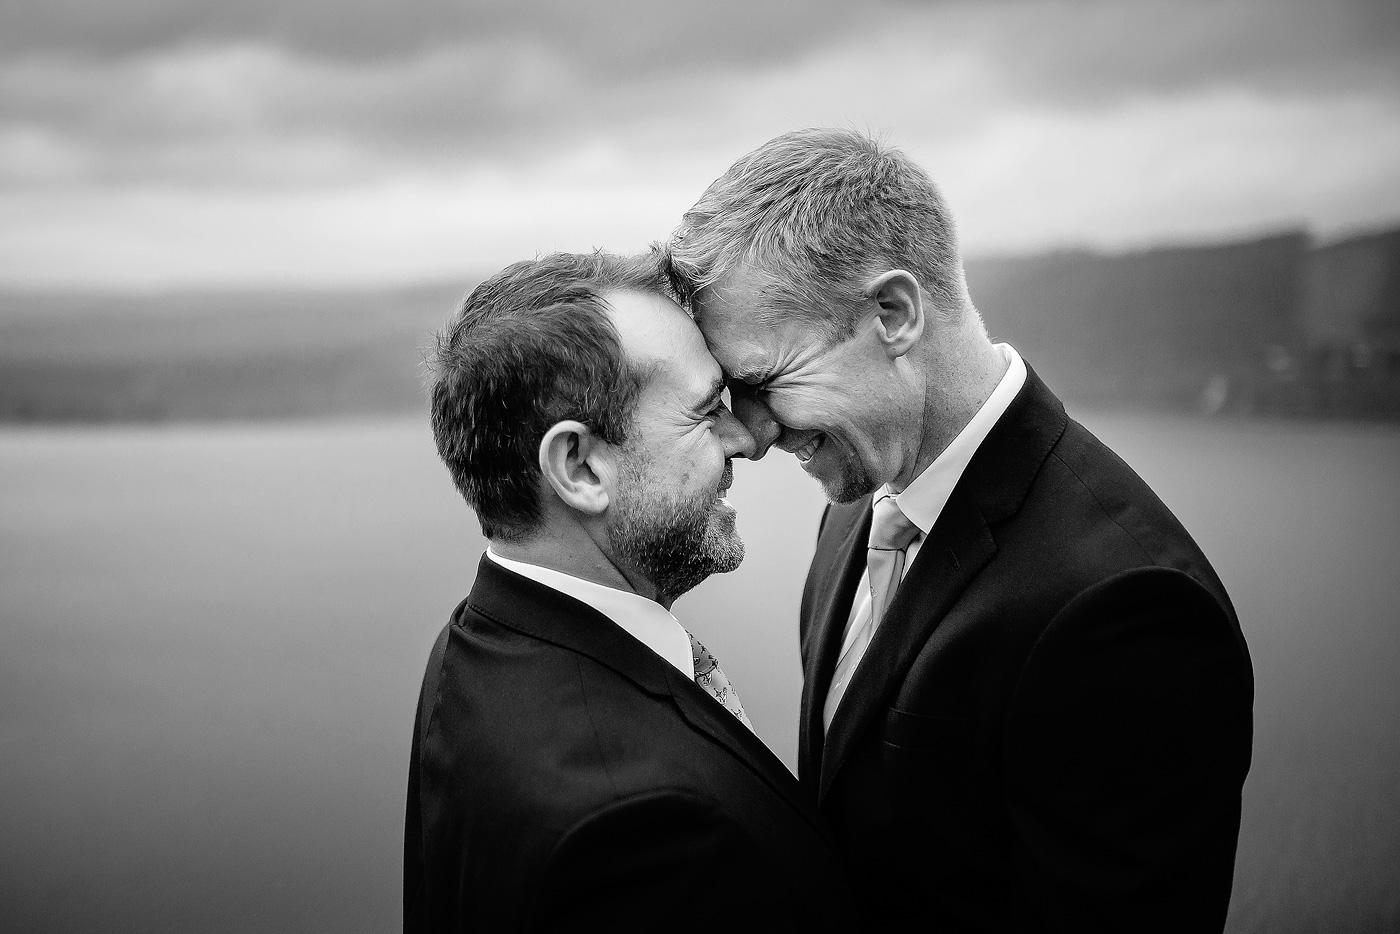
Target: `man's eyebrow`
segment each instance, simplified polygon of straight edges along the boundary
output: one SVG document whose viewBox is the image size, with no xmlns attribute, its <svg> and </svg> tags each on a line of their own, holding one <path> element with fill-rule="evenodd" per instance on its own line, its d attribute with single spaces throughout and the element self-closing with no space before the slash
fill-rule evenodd
<svg viewBox="0 0 1400 934">
<path fill-rule="evenodd" d="M 742 365 L 729 375 L 731 381 L 735 381 L 754 384 L 763 382 L 768 379 L 768 368 L 761 364 L 747 363 Z"/>
<path fill-rule="evenodd" d="M 721 376 L 714 381 L 705 397 L 696 405 L 695 410 L 698 412 L 707 412 L 716 404 L 720 401 L 727 384 Z"/>
</svg>

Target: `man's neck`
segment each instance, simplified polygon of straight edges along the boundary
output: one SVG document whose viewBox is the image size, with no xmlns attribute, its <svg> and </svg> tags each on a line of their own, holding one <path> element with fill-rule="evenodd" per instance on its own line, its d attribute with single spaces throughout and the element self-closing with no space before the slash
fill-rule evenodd
<svg viewBox="0 0 1400 934">
<path fill-rule="evenodd" d="M 542 532 L 523 542 L 510 543 L 495 538 L 490 544 L 492 551 L 500 557 L 542 567 L 618 590 L 634 593 L 657 602 L 668 609 L 671 601 L 657 594 L 654 586 L 643 577 L 626 574 L 600 549 L 595 541 L 581 529 L 575 529 L 571 532 L 550 529 Z"/>
<path fill-rule="evenodd" d="M 968 315 L 947 340 L 938 342 L 926 362 L 925 370 L 927 382 L 922 418 L 919 447 L 906 467 L 889 485 L 894 492 L 901 492 L 939 456 L 968 424 L 992 394 L 1007 371 L 1008 363 L 991 342 L 976 315 Z"/>
</svg>

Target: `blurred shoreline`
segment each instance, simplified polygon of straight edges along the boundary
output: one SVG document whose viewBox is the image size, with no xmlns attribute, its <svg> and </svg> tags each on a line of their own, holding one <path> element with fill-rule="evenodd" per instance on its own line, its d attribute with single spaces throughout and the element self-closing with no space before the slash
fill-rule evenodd
<svg viewBox="0 0 1400 934">
<path fill-rule="evenodd" d="M 1109 411 L 1400 421 L 1400 230 L 1399 226 L 1320 245 L 1301 230 L 1219 244 L 1163 247 L 1126 253 L 1069 250 L 1030 256 L 970 259 L 966 265 L 970 292 L 994 337 L 1013 343 L 1067 403 Z M 424 411 L 422 359 L 432 335 L 475 281 L 344 291 L 177 291 L 152 294 L 0 291 L 0 423 L 198 422 L 398 415 Z"/>
</svg>

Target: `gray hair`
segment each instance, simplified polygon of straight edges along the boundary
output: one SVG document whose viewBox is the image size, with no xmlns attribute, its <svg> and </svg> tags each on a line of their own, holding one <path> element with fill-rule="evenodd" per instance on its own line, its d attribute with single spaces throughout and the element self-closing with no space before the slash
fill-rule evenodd
<svg viewBox="0 0 1400 934">
<path fill-rule="evenodd" d="M 938 312 L 956 318 L 968 301 L 953 219 L 928 173 L 894 147 L 852 130 L 804 129 L 780 135 L 739 160 L 704 192 L 666 244 L 664 267 L 676 294 L 687 308 L 694 309 L 699 294 L 742 266 L 760 274 L 761 317 L 806 319 L 822 327 L 832 339 L 848 338 L 871 296 L 864 293 L 867 281 L 888 269 L 903 268 L 914 275 Z"/>
</svg>

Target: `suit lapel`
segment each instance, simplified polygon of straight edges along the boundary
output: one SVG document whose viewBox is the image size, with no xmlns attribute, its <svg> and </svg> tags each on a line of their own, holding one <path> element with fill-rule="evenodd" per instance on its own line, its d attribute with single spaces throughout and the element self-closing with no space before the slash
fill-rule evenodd
<svg viewBox="0 0 1400 934">
<path fill-rule="evenodd" d="M 758 737 L 703 690 L 659 656 L 592 607 L 540 583 L 503 568 L 483 555 L 468 603 L 471 608 L 503 626 L 584 655 L 616 672 L 649 694 L 671 698 L 687 726 L 707 736 L 739 760 L 773 788 L 825 836 L 826 830 L 802 802 L 804 798 L 794 776 Z"/>
<path fill-rule="evenodd" d="M 594 608 L 550 587 L 506 569 L 483 554 L 479 564 L 476 581 L 467 601 L 470 607 L 505 627 L 590 657 L 626 678 L 648 693 L 665 696 L 671 693 L 664 671 L 665 661 Z"/>
<path fill-rule="evenodd" d="M 803 684 L 802 737 L 816 752 L 808 766 L 819 769 L 818 800 L 823 800 L 854 745 L 881 713 L 917 655 L 958 598 L 997 551 L 992 526 L 1019 510 L 1035 477 L 1068 423 L 1063 407 L 1028 364 L 1025 385 L 979 447 L 904 578 L 851 681 L 822 742 L 821 709 L 835 660 L 818 675 L 814 666 L 804 666 L 813 684 Z M 869 498 L 862 501 L 864 522 L 848 521 L 864 530 L 856 541 L 849 531 L 836 551 L 848 572 L 854 566 L 856 581 L 863 566 L 870 519 Z M 854 587 L 843 578 L 816 619 L 818 629 L 843 628 L 851 606 Z M 827 631 L 818 656 L 824 660 L 834 651 Z M 813 580 L 821 588 L 817 560 L 813 563 Z M 803 771 L 804 781 L 813 772 Z"/>
<path fill-rule="evenodd" d="M 969 497 L 954 494 L 930 532 L 879 625 L 839 704 L 826 737 L 820 766 L 819 800 L 823 800 L 853 743 L 870 726 L 918 653 L 957 597 L 996 552 L 996 546 L 979 510 Z M 818 730 L 822 724 L 818 707 L 815 718 Z"/>
<path fill-rule="evenodd" d="M 809 804 L 798 804 L 806 801 L 796 778 L 757 735 L 701 688 L 669 665 L 667 675 L 675 702 L 685 720 L 695 729 L 705 734 L 743 762 L 783 797 L 794 805 L 802 816 L 825 836 L 828 830 L 813 818 Z"/>
<path fill-rule="evenodd" d="M 823 529 L 823 547 L 819 548 L 810 571 L 802 619 L 810 621 L 803 635 L 802 653 L 804 674 L 801 699 L 799 746 L 799 776 L 806 782 L 816 780 L 824 746 L 824 733 L 820 716 L 839 654 L 843 634 L 853 600 L 867 561 L 867 545 L 871 521 L 870 496 L 851 504 L 832 508 L 828 515 L 828 528 Z"/>
</svg>

